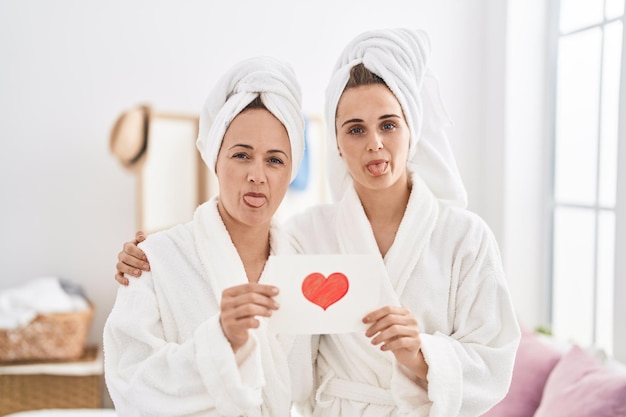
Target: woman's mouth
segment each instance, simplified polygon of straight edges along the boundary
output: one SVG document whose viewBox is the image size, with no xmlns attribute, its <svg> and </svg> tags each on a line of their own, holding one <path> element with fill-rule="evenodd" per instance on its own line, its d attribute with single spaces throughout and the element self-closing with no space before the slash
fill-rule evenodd
<svg viewBox="0 0 626 417">
<path fill-rule="evenodd" d="M 243 199 L 245 203 L 249 206 L 254 208 L 258 208 L 262 206 L 267 202 L 267 198 L 264 194 L 260 193 L 250 193 L 252 192 L 244 194 Z"/>
<path fill-rule="evenodd" d="M 384 160 L 373 160 L 375 161 L 370 161 L 366 166 L 367 170 L 374 176 L 380 176 L 384 174 L 388 166 L 388 162 Z"/>
</svg>

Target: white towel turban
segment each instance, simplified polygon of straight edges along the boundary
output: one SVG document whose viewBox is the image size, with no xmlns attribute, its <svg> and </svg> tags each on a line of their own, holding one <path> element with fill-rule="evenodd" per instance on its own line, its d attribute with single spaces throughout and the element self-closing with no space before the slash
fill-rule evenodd
<svg viewBox="0 0 626 417">
<path fill-rule="evenodd" d="M 227 128 L 235 117 L 258 96 L 269 111 L 285 126 L 291 143 L 292 161 L 291 179 L 295 178 L 304 153 L 304 121 L 301 109 L 301 91 L 292 68 L 287 64 L 273 58 L 265 57 L 258 57 L 245 60 L 235 65 L 224 75 L 220 78 L 206 100 L 200 115 L 197 145 L 203 159 L 209 168 L 215 169 L 218 154 Z"/>
<path fill-rule="evenodd" d="M 361 63 L 369 70 L 383 79 L 400 103 L 410 131 L 410 141 L 408 166 L 410 170 L 418 173 L 426 182 L 434 194 L 441 200 L 449 204 L 465 207 L 467 203 L 467 195 L 446 135 L 443 128 L 451 122 L 440 96 L 437 80 L 428 67 L 430 48 L 429 38 L 425 32 L 402 29 L 370 30 L 359 35 L 350 42 L 341 54 L 336 64 L 326 92 L 326 111 L 330 186 L 335 200 L 340 199 L 344 191 L 352 182 L 346 165 L 337 150 L 335 122 L 337 105 L 348 81 L 351 68 Z"/>
</svg>

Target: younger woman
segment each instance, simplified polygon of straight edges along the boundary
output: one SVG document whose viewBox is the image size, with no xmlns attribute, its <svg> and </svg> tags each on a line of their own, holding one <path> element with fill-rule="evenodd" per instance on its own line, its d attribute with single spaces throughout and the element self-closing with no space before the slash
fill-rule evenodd
<svg viewBox="0 0 626 417">
<path fill-rule="evenodd" d="M 428 69 L 429 41 L 424 33 L 400 29 L 372 31 L 359 35 L 345 48 L 336 65 L 326 92 L 326 112 L 331 188 L 338 202 L 334 205 L 315 207 L 291 220 L 289 229 L 299 251 L 311 253 L 377 254 L 383 258 L 394 292 L 385 295 L 388 305 L 367 315 L 363 321 L 370 326 L 365 334 L 334 334 L 320 336 L 315 363 L 314 392 L 305 408 L 315 416 L 480 416 L 505 396 L 510 382 L 519 335 L 519 330 L 507 287 L 498 248 L 492 233 L 482 219 L 465 209 L 466 194 L 443 130 L 447 117 L 438 94 L 436 81 Z"/>
</svg>

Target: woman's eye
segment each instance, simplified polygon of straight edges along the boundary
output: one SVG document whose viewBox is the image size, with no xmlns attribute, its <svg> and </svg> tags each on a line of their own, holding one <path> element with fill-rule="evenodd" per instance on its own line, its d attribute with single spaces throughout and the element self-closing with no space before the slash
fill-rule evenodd
<svg viewBox="0 0 626 417">
<path fill-rule="evenodd" d="M 233 155 L 233 158 L 240 159 L 247 159 L 248 157 L 248 155 L 244 153 L 237 153 Z"/>
<path fill-rule="evenodd" d="M 363 133 L 363 129 L 360 127 L 356 126 L 354 127 L 353 127 L 348 130 L 348 134 L 355 135 L 357 135 Z"/>
<path fill-rule="evenodd" d="M 387 122 L 383 124 L 382 129 L 385 130 L 390 130 L 395 128 L 397 126 L 393 123 L 391 122 Z"/>
<path fill-rule="evenodd" d="M 275 157 L 271 157 L 267 160 L 272 164 L 283 164 L 283 161 L 280 159 Z"/>
</svg>

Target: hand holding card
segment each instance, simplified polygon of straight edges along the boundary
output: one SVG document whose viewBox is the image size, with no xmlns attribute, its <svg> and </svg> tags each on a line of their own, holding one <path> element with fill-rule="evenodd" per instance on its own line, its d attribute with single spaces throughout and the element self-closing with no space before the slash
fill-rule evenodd
<svg viewBox="0 0 626 417">
<path fill-rule="evenodd" d="M 387 280 L 386 270 L 380 257 L 372 255 L 286 255 L 284 256 L 272 256 L 268 259 L 262 279 L 263 283 L 276 286 L 281 290 L 276 299 L 280 307 L 269 319 L 269 330 L 277 333 L 294 334 L 322 334 L 360 332 L 368 328 L 361 320 L 366 314 L 380 307 L 380 297 L 383 280 Z"/>
</svg>

